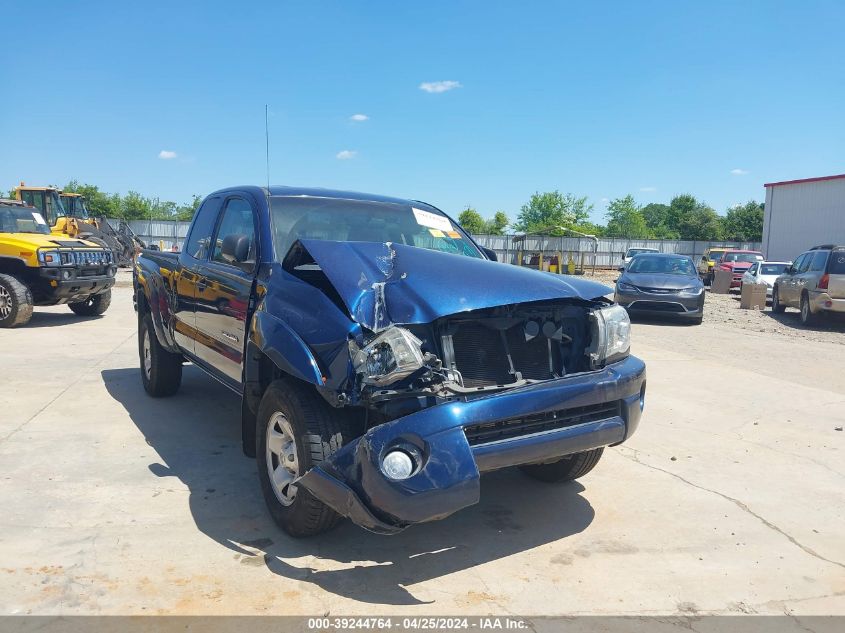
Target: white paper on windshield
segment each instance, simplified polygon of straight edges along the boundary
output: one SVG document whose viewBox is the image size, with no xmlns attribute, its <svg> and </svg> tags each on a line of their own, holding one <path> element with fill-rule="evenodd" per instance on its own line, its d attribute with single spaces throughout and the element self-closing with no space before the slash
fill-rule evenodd
<svg viewBox="0 0 845 633">
<path fill-rule="evenodd" d="M 443 216 L 423 210 L 412 207 L 412 210 L 419 225 L 429 228 L 446 232 L 450 232 L 454 231 L 449 219 Z"/>
<path fill-rule="evenodd" d="M 40 225 L 46 225 L 46 222 L 42 216 L 39 212 L 32 212 L 32 215 L 36 223 Z"/>
</svg>

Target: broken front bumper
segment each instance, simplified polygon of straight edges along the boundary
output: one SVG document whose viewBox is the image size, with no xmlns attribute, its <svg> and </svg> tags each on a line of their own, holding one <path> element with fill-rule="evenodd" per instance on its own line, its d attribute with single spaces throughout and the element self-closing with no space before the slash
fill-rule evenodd
<svg viewBox="0 0 845 633">
<path fill-rule="evenodd" d="M 640 419 L 645 393 L 645 364 L 636 357 L 629 357 L 598 371 L 552 380 L 467 401 L 456 401 L 435 406 L 372 428 L 366 434 L 345 446 L 300 478 L 299 483 L 332 508 L 361 526 L 378 533 L 395 533 L 412 524 L 443 518 L 458 510 L 479 502 L 480 472 L 521 464 L 551 461 L 570 454 L 623 442 L 634 433 Z M 400 481 L 390 480 L 381 471 L 381 461 L 388 450 L 408 447 L 421 457 L 422 466 L 410 477 Z"/>
</svg>

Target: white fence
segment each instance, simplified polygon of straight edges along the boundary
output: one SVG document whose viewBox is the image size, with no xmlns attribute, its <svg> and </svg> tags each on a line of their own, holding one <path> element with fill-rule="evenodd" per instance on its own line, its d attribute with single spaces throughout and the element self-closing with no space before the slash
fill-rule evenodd
<svg viewBox="0 0 845 633">
<path fill-rule="evenodd" d="M 137 237 L 145 243 L 158 245 L 160 249 L 169 251 L 175 243 L 181 251 L 190 222 L 159 220 L 130 220 L 128 224 Z M 118 219 L 109 219 L 110 223 L 116 230 L 120 223 Z"/>
<path fill-rule="evenodd" d="M 496 236 L 480 234 L 473 236 L 479 245 L 495 250 L 500 261 L 515 264 L 519 251 L 526 255 L 542 252 L 546 258 L 561 252 L 565 263 L 572 257 L 580 269 L 582 263 L 587 267 L 593 266 L 593 250 L 596 244 L 588 238 L 531 236 L 514 243 L 515 235 Z M 621 238 L 599 238 L 595 258 L 595 265 L 599 268 L 611 268 L 616 266 L 626 250 L 633 247 L 644 247 L 655 248 L 662 252 L 689 255 L 696 261 L 709 247 L 728 246 L 737 248 L 759 250 L 762 245 L 758 242 L 715 241 L 631 239 Z M 137 236 L 147 244 L 155 244 L 164 250 L 169 250 L 175 243 L 181 250 L 190 222 L 159 220 L 133 220 L 128 223 Z M 113 220 L 115 227 L 120 221 Z"/>
<path fill-rule="evenodd" d="M 617 266 L 619 261 L 628 248 L 643 247 L 654 248 L 661 252 L 688 255 L 695 260 L 699 259 L 708 248 L 723 246 L 745 249 L 760 250 L 760 242 L 641 239 L 611 238 L 598 238 L 598 244 L 589 238 L 536 236 L 528 237 L 514 242 L 515 235 L 498 236 L 494 235 L 472 235 L 478 244 L 495 251 L 500 261 L 516 264 L 518 253 L 522 252 L 524 256 L 542 252 L 546 258 L 561 252 L 564 263 L 571 257 L 579 268 L 583 265 L 588 268 L 593 265 L 593 253 L 595 248 L 595 264 L 597 268 L 612 268 Z"/>
</svg>

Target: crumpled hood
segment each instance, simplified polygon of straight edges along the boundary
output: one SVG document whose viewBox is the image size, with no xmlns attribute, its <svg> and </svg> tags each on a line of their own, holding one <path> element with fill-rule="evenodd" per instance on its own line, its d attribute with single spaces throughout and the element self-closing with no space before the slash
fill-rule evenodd
<svg viewBox="0 0 845 633">
<path fill-rule="evenodd" d="M 698 277 L 684 275 L 641 273 L 625 273 L 620 280 L 623 283 L 627 283 L 638 287 L 671 290 L 677 290 L 697 286 L 699 282 Z"/>
<path fill-rule="evenodd" d="M 521 267 L 399 244 L 368 242 L 342 242 L 304 239 L 299 242 L 309 252 L 336 290 L 356 322 L 376 332 L 392 324 L 427 323 L 451 314 L 517 303 L 566 298 L 595 299 L 612 292 L 610 288 L 592 281 L 549 274 Z"/>
</svg>

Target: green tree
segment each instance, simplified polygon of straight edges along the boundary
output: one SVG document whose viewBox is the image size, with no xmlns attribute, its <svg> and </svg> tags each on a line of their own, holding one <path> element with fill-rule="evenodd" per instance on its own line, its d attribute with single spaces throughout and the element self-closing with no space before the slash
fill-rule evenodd
<svg viewBox="0 0 845 633">
<path fill-rule="evenodd" d="M 761 241 L 762 237 L 764 217 L 764 204 L 753 201 L 749 201 L 743 205 L 737 205 L 729 209 L 723 221 L 724 233 L 724 238 L 745 241 Z"/>
<path fill-rule="evenodd" d="M 587 201 L 587 197 L 577 197 L 570 193 L 562 194 L 558 191 L 544 193 L 536 192 L 530 197 L 529 202 L 522 207 L 513 228 L 519 231 L 530 232 L 538 231 L 551 227 L 564 227 L 571 228 L 579 223 L 586 222 L 593 207 Z M 552 235 L 560 231 L 551 231 Z"/>
<path fill-rule="evenodd" d="M 485 232 L 494 235 L 505 235 L 505 229 L 510 223 L 510 219 L 504 211 L 497 211 L 492 220 L 485 221 Z"/>
<path fill-rule="evenodd" d="M 193 195 L 191 203 L 178 206 L 175 214 L 177 219 L 181 221 L 191 221 L 202 201 L 202 197 L 197 194 Z"/>
<path fill-rule="evenodd" d="M 680 239 L 697 240 L 718 240 L 723 238 L 722 219 L 713 209 L 704 203 L 698 201 L 692 194 L 680 194 L 671 200 L 667 214 L 666 229 L 675 233 Z"/>
<path fill-rule="evenodd" d="M 639 206 L 630 194 L 625 197 L 612 200 L 609 204 L 606 216 L 608 220 L 606 235 L 614 237 L 639 238 L 648 238 L 649 230 Z"/>
<path fill-rule="evenodd" d="M 485 232 L 487 227 L 486 223 L 480 214 L 474 209 L 474 208 L 468 207 L 458 215 L 458 221 L 462 228 L 471 234 L 481 234 Z"/>
<path fill-rule="evenodd" d="M 692 212 L 685 216 L 679 227 L 679 232 L 682 239 L 693 240 L 721 240 L 723 236 L 722 218 L 718 215 L 716 211 L 706 205 L 703 204 L 696 207 Z"/>
<path fill-rule="evenodd" d="M 675 239 L 679 237 L 676 231 L 668 228 L 669 206 L 661 203 L 650 203 L 641 208 L 641 212 L 649 231 L 649 236 L 654 238 Z"/>
</svg>

